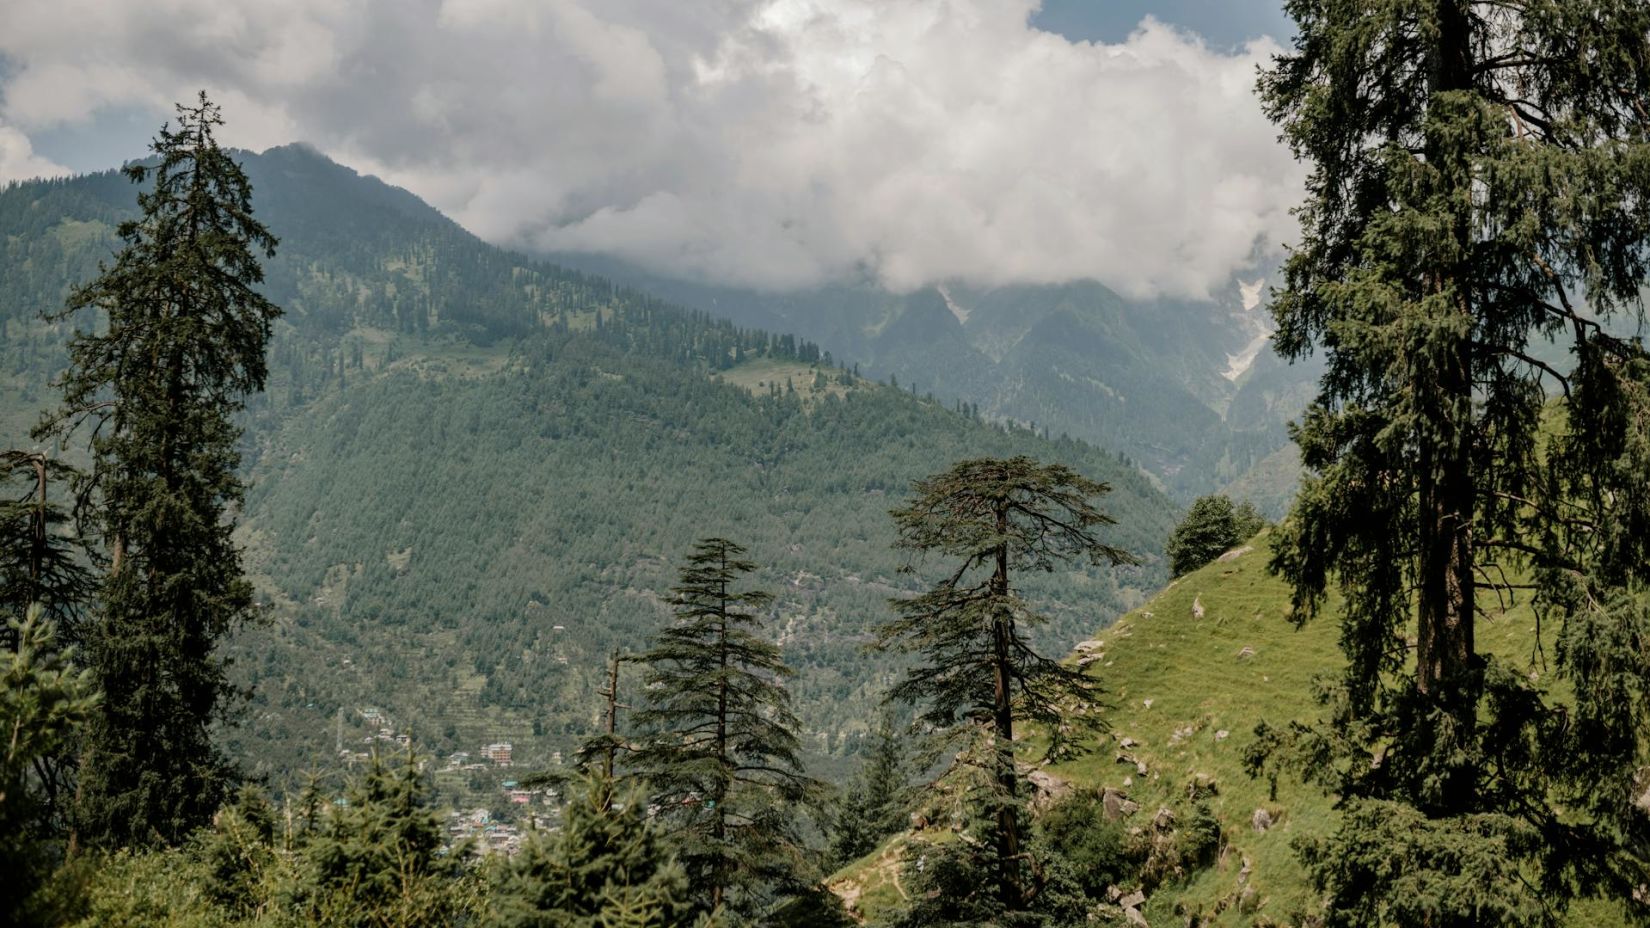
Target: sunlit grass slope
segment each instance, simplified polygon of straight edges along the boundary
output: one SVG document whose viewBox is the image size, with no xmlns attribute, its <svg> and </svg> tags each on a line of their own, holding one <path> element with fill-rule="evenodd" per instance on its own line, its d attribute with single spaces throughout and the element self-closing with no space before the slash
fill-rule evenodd
<svg viewBox="0 0 1650 928">
<path fill-rule="evenodd" d="M 1337 646 L 1336 599 L 1330 599 L 1323 617 L 1298 629 L 1289 619 L 1289 592 L 1284 582 L 1268 573 L 1269 539 L 1265 536 L 1182 578 L 1096 636 L 1089 667 L 1110 692 L 1110 730 L 1084 756 L 1046 768 L 1078 789 L 1116 788 L 1140 806 L 1126 824 L 1149 829 L 1156 810 L 1166 806 L 1183 816 L 1189 810 L 1188 785 L 1213 779 L 1219 792 L 1209 802 L 1223 825 L 1225 848 L 1218 863 L 1183 883 L 1162 885 L 1141 910 L 1151 925 L 1184 925 L 1193 913 L 1216 925 L 1296 925 L 1320 907 L 1291 846 L 1297 836 L 1327 833 L 1334 825 L 1333 802 L 1317 790 L 1284 778 L 1272 796 L 1267 782 L 1247 777 L 1241 761 L 1258 722 L 1317 719 L 1320 711 L 1312 697 L 1314 677 L 1336 673 L 1344 663 Z M 939 839 L 937 832 L 904 835 L 836 875 L 832 884 L 855 901 L 858 914 L 869 917 L 897 903 L 902 889 L 894 880 L 904 843 Z M 1478 623 L 1480 646 L 1545 677 L 1532 611 L 1522 602 L 1495 609 Z M 1573 913 L 1572 925 L 1610 924 L 1609 914 L 1590 907 Z M 1262 833 L 1254 828 L 1255 813 L 1263 808 L 1274 824 Z"/>
</svg>

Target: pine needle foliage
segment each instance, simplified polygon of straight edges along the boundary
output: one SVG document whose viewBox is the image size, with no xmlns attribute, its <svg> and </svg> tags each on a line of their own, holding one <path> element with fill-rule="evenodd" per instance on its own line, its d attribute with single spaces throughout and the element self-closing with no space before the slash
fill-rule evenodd
<svg viewBox="0 0 1650 928">
<path fill-rule="evenodd" d="M 173 844 L 207 821 L 227 795 L 236 773 L 209 736 L 233 693 L 216 648 L 226 634 L 252 612 L 252 588 L 243 573 L 228 514 L 242 499 L 236 417 L 246 396 L 263 388 L 266 376 L 265 350 L 278 309 L 258 293 L 261 257 L 271 257 L 277 240 L 252 215 L 250 185 L 237 163 L 213 138 L 222 117 L 203 92 L 194 105 L 178 106 L 176 127 L 163 126 L 152 144 L 154 163 L 134 163 L 123 170 L 132 181 L 149 185 L 137 196 L 142 216 L 119 226 L 123 248 L 93 282 L 74 290 L 57 318 L 82 317 L 62 382 L 63 404 L 43 421 L 35 434 L 67 440 L 88 435 L 92 465 L 76 489 L 88 531 L 106 548 L 106 569 L 83 652 L 106 698 L 90 728 L 81 776 L 77 826 L 81 840 L 102 847 Z"/>
<path fill-rule="evenodd" d="M 617 794 L 612 779 L 591 772 L 570 783 L 570 798 L 558 830 L 535 834 L 517 855 L 501 868 L 491 893 L 492 925 L 502 928 L 676 928 L 693 924 L 688 879 L 656 824 L 647 816 L 645 801 L 633 790 Z"/>
<path fill-rule="evenodd" d="M 673 593 L 677 621 L 658 634 L 651 649 L 636 659 L 646 666 L 645 703 L 632 719 L 641 732 L 630 766 L 649 784 L 652 802 L 671 834 L 697 894 L 699 910 L 752 916 L 781 896 L 802 889 L 808 867 L 796 823 L 796 805 L 818 792 L 818 784 L 803 774 L 798 755 L 797 726 L 784 680 L 793 675 L 778 646 L 760 635 L 761 622 L 773 600 L 765 591 L 737 589 L 742 577 L 756 569 L 736 542 L 710 537 L 695 544 Z"/>
<path fill-rule="evenodd" d="M 59 645 L 56 625 L 38 603 L 20 620 L 11 618 L 12 645 L 0 651 L 0 750 L 0 871 L 5 874 L 6 887 L 0 891 L 0 923 L 31 924 L 30 897 L 61 859 L 61 833 L 54 827 L 53 804 L 39 765 L 70 748 L 99 701 L 89 673 L 74 666 L 72 650 Z"/>
<path fill-rule="evenodd" d="M 1308 476 L 1276 548 L 1274 566 L 1292 585 L 1298 622 L 1320 613 L 1330 583 L 1341 590 L 1345 677 L 1324 693 L 1332 725 L 1263 730 L 1255 768 L 1295 751 L 1300 766 L 1343 800 L 1341 831 L 1304 851 L 1328 900 L 1330 924 L 1552 925 L 1576 896 L 1602 895 L 1650 919 L 1650 814 L 1635 806 L 1650 758 L 1650 363 L 1641 341 L 1618 334 L 1643 319 L 1641 292 L 1650 259 L 1650 7 L 1637 0 L 1290 0 L 1298 37 L 1259 82 L 1265 105 L 1299 158 L 1312 164 L 1298 242 L 1273 305 L 1279 353 L 1294 359 L 1320 349 L 1328 362 L 1319 395 L 1295 430 Z M 1474 621 L 1520 594 L 1533 597 L 1571 707 L 1540 682 L 1542 654 L 1527 668 L 1499 664 L 1476 647 Z"/>
<path fill-rule="evenodd" d="M 906 828 L 911 801 L 907 752 L 899 729 L 890 712 L 884 711 L 873 734 L 871 747 L 860 768 L 847 786 L 837 806 L 831 831 L 831 858 L 840 866 L 872 852 L 885 838 Z"/>
<path fill-rule="evenodd" d="M 916 483 L 912 502 L 891 512 L 899 534 L 897 547 L 920 556 L 936 552 L 956 565 L 930 591 L 891 601 L 898 617 L 878 628 L 878 647 L 920 654 L 923 659 L 890 692 L 890 698 L 920 706 L 920 718 L 942 735 L 979 737 L 989 743 L 987 818 L 994 823 L 995 870 L 1001 904 L 1012 912 L 1027 898 L 1021 849 L 1024 824 L 1014 745 L 1015 716 L 1034 723 L 1049 735 L 1049 757 L 1070 747 L 1075 733 L 1101 729 L 1100 686 L 1083 671 L 1034 651 L 1025 632 L 1044 620 L 1018 593 L 1011 582 L 1016 571 L 1050 571 L 1069 564 L 1118 565 L 1134 562 L 1129 554 L 1102 541 L 1098 530 L 1115 522 L 1091 502 L 1110 488 L 1060 464 L 1042 464 L 1024 456 L 1005 459 L 972 459 Z"/>
</svg>

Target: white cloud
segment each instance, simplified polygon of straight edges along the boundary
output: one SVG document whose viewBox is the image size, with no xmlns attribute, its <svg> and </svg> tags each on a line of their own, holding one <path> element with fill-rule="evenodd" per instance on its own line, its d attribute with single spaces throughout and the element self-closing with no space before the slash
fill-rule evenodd
<svg viewBox="0 0 1650 928">
<path fill-rule="evenodd" d="M 69 173 L 67 169 L 35 154 L 28 136 L 0 121 L 0 186 L 10 181 L 42 177 L 55 177 Z"/>
<path fill-rule="evenodd" d="M 205 86 L 225 103 L 229 141 L 257 148 L 298 138 L 416 191 L 489 240 L 546 249 L 610 251 L 665 272 L 780 288 L 869 273 L 898 289 L 950 278 L 985 284 L 1094 277 L 1130 293 L 1201 296 L 1291 236 L 1301 175 L 1252 98 L 1256 66 L 1277 50 L 1267 41 L 1227 55 L 1151 20 L 1120 45 L 1076 43 L 1028 27 L 1031 0 L 706 0 L 692 5 L 635 0 L 231 0 L 11 0 L 0 35 L 0 52 L 14 67 L 0 94 L 0 117 L 30 130 L 87 118 L 104 106 L 161 106 Z"/>
</svg>

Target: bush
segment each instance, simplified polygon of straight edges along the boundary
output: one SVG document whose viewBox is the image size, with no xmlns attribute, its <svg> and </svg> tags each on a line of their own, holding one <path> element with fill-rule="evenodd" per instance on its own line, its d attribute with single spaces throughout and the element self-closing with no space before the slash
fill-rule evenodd
<svg viewBox="0 0 1650 928">
<path fill-rule="evenodd" d="M 1167 548 L 1172 576 L 1179 577 L 1211 562 L 1216 558 L 1259 532 L 1267 524 L 1252 505 L 1247 502 L 1235 505 L 1229 498 L 1219 495 L 1207 495 L 1196 500 L 1173 532 Z"/>
</svg>

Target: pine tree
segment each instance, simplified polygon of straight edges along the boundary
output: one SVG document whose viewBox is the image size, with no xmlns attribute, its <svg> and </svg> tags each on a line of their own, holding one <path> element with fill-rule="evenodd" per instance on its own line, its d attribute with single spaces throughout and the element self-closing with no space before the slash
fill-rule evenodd
<svg viewBox="0 0 1650 928">
<path fill-rule="evenodd" d="M 255 291 L 262 278 L 258 255 L 272 256 L 276 240 L 251 216 L 251 188 L 239 166 L 213 139 L 222 118 L 203 93 L 194 105 L 179 107 L 176 128 L 162 127 L 152 146 L 156 162 L 125 167 L 131 181 L 152 184 L 138 196 L 141 218 L 121 224 L 122 249 L 95 281 L 74 291 L 59 316 L 106 314 L 107 327 L 82 329 L 72 341 L 61 406 L 36 432 L 64 439 L 88 434 L 92 464 L 78 491 L 89 504 L 92 528 L 108 551 L 106 568 L 84 654 L 106 699 L 91 726 L 81 776 L 77 826 L 83 839 L 104 846 L 174 843 L 211 816 L 235 778 L 231 765 L 211 742 L 210 727 L 223 715 L 231 689 L 216 649 L 223 636 L 251 613 L 251 594 L 226 514 L 241 499 L 235 418 L 246 395 L 263 389 L 266 377 L 265 350 L 278 309 Z"/>
<path fill-rule="evenodd" d="M 68 485 L 76 474 L 71 467 L 40 452 L 0 451 L 0 485 L 16 486 L 16 495 L 0 499 L 0 615 L 23 615 L 31 604 L 38 603 L 60 633 L 72 639 L 83 607 L 93 592 L 94 582 L 75 539 L 64 531 L 70 518 L 52 497 L 51 484 Z"/>
<path fill-rule="evenodd" d="M 800 889 L 804 861 L 793 808 L 818 788 L 803 772 L 798 757 L 797 724 L 783 680 L 794 673 L 784 662 L 779 648 L 760 636 L 760 621 L 773 599 L 767 592 L 735 589 L 742 576 L 756 569 L 741 546 L 722 538 L 698 541 L 673 591 L 677 622 L 657 635 L 653 648 L 637 659 L 647 665 L 645 706 L 633 717 L 637 727 L 647 733 L 633 755 L 633 768 L 649 783 L 655 807 L 669 826 L 704 911 L 757 912 L 774 897 Z"/>
<path fill-rule="evenodd" d="M 429 805 L 430 788 L 420 772 L 418 761 L 409 753 L 397 762 L 387 763 L 375 754 L 364 774 L 350 783 L 343 796 L 323 807 L 313 794 L 299 801 L 307 810 L 297 818 L 303 829 L 291 838 L 297 851 L 297 880 L 289 903 L 304 923 L 351 928 L 410 928 L 427 925 L 463 924 L 478 905 L 466 877 L 470 845 L 447 846 L 440 816 Z"/>
<path fill-rule="evenodd" d="M 890 713 L 885 712 L 879 720 L 870 751 L 846 791 L 836 813 L 831 835 L 831 857 L 839 866 L 872 852 L 886 837 L 904 828 L 909 805 L 906 754 L 900 734 Z"/>
<path fill-rule="evenodd" d="M 88 717 L 95 711 L 98 699 L 89 673 L 74 667 L 72 650 L 58 645 L 56 626 L 38 603 L 22 618 L 11 617 L 7 621 L 13 633 L 11 645 L 0 651 L 0 774 L 0 864 L 7 885 L 0 893 L 0 923 L 15 925 L 31 923 L 27 913 L 30 896 L 46 879 L 59 855 L 61 833 L 54 827 L 51 796 L 44 792 L 38 764 L 57 756 L 73 743 Z"/>
<path fill-rule="evenodd" d="M 1170 560 L 1171 575 L 1178 577 L 1211 562 L 1220 555 L 1253 536 L 1264 526 L 1264 521 L 1249 502 L 1236 505 L 1223 495 L 1207 495 L 1195 500 L 1186 515 L 1176 527 L 1168 543 L 1166 552 Z"/>
<path fill-rule="evenodd" d="M 561 826 L 556 831 L 536 834 L 500 872 L 492 894 L 492 924 L 501 928 L 672 928 L 692 924 L 689 886 L 686 873 L 676 861 L 638 795 L 614 795 L 613 780 L 593 772 L 574 782 Z"/>
<path fill-rule="evenodd" d="M 1022 843 L 1024 824 L 1013 740 L 1015 714 L 1044 728 L 1051 756 L 1068 747 L 1072 731 L 1099 729 L 1098 686 L 1081 671 L 1035 652 L 1025 632 L 1045 620 L 1012 587 L 1015 571 L 1049 571 L 1073 561 L 1114 565 L 1133 562 L 1128 553 L 1104 543 L 1095 530 L 1114 521 L 1089 502 L 1110 489 L 1066 467 L 1017 458 L 964 460 L 948 471 L 917 482 L 913 502 L 892 512 L 899 534 L 898 547 L 920 555 L 936 552 L 955 560 L 955 566 L 931 591 L 891 602 L 899 617 L 879 628 L 878 646 L 922 654 L 926 662 L 909 671 L 890 696 L 922 707 L 922 718 L 943 733 L 983 737 L 989 785 L 981 804 L 993 826 L 994 870 L 1000 904 L 1008 911 L 1021 910 L 1027 900 Z"/>
<path fill-rule="evenodd" d="M 0 650 L 18 647 L 17 630 L 9 625 L 10 617 L 23 616 L 36 608 L 52 629 L 50 641 L 70 648 L 79 640 L 84 609 L 96 589 L 95 577 L 87 566 L 87 555 L 77 537 L 64 530 L 71 519 L 53 498 L 52 485 L 69 483 L 75 471 L 39 452 L 0 451 L 0 485 L 17 485 L 17 496 L 0 499 L 0 623 L 9 623 L 0 630 Z M 66 827 L 75 774 L 76 745 L 72 738 L 56 741 L 51 751 L 37 754 L 29 761 L 41 806 L 40 820 L 48 831 L 59 832 Z"/>
<path fill-rule="evenodd" d="M 1611 319 L 1642 315 L 1641 288 L 1650 264 L 1650 10 L 1643 0 L 1291 0 L 1298 37 L 1260 82 L 1266 106 L 1298 156 L 1312 164 L 1300 238 L 1273 306 L 1278 351 L 1291 359 L 1322 349 L 1329 369 L 1295 436 L 1309 474 L 1277 547 L 1274 565 L 1293 585 L 1296 619 L 1317 615 L 1332 581 L 1344 595 L 1341 638 L 1348 662 L 1328 729 L 1264 730 L 1255 766 L 1265 766 L 1268 745 L 1306 750 L 1305 769 L 1343 800 L 1339 833 L 1306 849 L 1312 872 L 1329 897 L 1331 924 L 1550 924 L 1579 893 L 1628 900 L 1650 887 L 1650 816 L 1634 808 L 1650 737 L 1650 365 L 1641 342 L 1612 334 Z M 1529 589 L 1573 704 L 1477 647 L 1474 618 Z M 1568 349 L 1564 363 L 1542 341 Z"/>
</svg>

